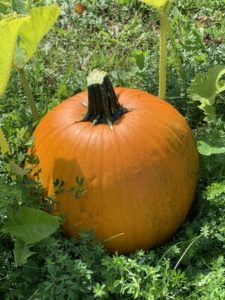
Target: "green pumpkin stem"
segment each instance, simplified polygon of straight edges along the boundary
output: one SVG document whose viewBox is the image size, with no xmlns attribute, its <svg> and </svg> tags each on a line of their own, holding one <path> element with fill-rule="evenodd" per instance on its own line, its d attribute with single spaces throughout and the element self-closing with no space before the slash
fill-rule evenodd
<svg viewBox="0 0 225 300">
<path fill-rule="evenodd" d="M 128 112 L 128 110 L 119 104 L 119 102 L 112 85 L 108 76 L 106 72 L 104 72 L 97 70 L 95 70 L 90 73 L 87 80 L 88 82 L 88 109 L 82 121 L 90 121 L 93 125 L 100 124 L 107 124 L 111 128 L 114 121 L 118 119 L 124 114 Z"/>
</svg>

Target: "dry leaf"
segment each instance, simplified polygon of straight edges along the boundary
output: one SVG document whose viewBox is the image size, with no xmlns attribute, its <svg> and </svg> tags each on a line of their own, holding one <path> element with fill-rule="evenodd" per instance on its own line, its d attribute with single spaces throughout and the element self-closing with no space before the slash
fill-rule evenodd
<svg viewBox="0 0 225 300">
<path fill-rule="evenodd" d="M 85 6 L 83 4 L 79 3 L 75 3 L 74 6 L 74 11 L 77 13 L 82 14 L 84 12 L 85 8 Z"/>
</svg>

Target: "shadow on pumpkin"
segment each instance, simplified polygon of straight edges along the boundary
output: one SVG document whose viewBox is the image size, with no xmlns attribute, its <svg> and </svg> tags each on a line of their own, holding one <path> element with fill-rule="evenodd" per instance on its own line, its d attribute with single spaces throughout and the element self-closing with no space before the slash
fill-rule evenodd
<svg viewBox="0 0 225 300">
<path fill-rule="evenodd" d="M 48 193 L 49 197 L 53 192 L 56 202 L 54 206 L 54 212 L 62 216 L 64 220 L 63 227 L 65 236 L 74 236 L 79 239 L 81 231 L 85 233 L 92 231 L 95 235 L 95 230 L 100 224 L 101 219 L 99 210 L 93 198 L 93 181 L 96 185 L 96 178 L 85 178 L 82 168 L 76 160 L 57 159 L 54 164 L 53 170 L 49 180 Z M 95 190 L 95 197 L 98 197 Z M 95 225 L 91 227 L 90 223 Z"/>
</svg>

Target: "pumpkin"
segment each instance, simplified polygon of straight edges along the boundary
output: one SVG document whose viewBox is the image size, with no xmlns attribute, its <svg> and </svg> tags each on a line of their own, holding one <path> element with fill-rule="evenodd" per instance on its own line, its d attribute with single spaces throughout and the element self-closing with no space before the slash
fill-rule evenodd
<svg viewBox="0 0 225 300">
<path fill-rule="evenodd" d="M 120 87 L 113 88 L 106 73 L 99 71 L 95 71 L 89 76 L 88 85 L 88 91 L 81 92 L 58 105 L 41 120 L 34 133 L 34 151 L 39 160 L 38 166 L 33 171 L 33 175 L 39 169 L 39 177 L 48 195 L 55 195 L 56 199 L 55 212 L 65 216 L 64 231 L 66 235 L 78 237 L 81 230 L 87 231 L 92 229 L 97 239 L 101 241 L 109 252 L 129 253 L 137 249 L 148 249 L 166 241 L 174 234 L 184 221 L 188 213 L 194 198 L 198 176 L 198 158 L 195 141 L 191 131 L 185 119 L 172 105 L 157 97 L 140 90 Z M 78 197 L 70 190 L 76 184 L 76 178 L 84 178 L 85 193 Z M 55 180 L 64 181 L 64 191 L 60 193 L 55 193 Z"/>
</svg>

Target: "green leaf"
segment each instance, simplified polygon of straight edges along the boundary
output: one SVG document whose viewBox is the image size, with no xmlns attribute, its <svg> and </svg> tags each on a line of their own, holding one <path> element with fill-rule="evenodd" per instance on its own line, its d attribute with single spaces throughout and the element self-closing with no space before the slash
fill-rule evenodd
<svg viewBox="0 0 225 300">
<path fill-rule="evenodd" d="M 23 176 L 29 173 L 31 171 L 28 169 L 24 169 L 19 167 L 15 162 L 11 160 L 7 165 L 8 171 L 16 175 Z M 1 128 L 0 129 L 0 150 L 4 156 L 7 152 L 10 152 L 10 149 L 6 139 L 3 132 Z M 13 176 L 10 177 L 13 179 L 15 179 L 15 177 Z"/>
<path fill-rule="evenodd" d="M 38 45 L 44 36 L 50 29 L 56 21 L 58 17 L 60 11 L 58 5 L 51 5 L 53 6 L 40 7 L 36 7 L 32 8 L 31 13 L 31 17 L 28 22 L 27 22 L 21 26 L 19 33 L 20 38 L 19 47 L 25 50 L 26 55 L 25 59 L 24 64 L 28 62 L 36 51 Z"/>
<path fill-rule="evenodd" d="M 17 175 L 22 176 L 27 175 L 30 171 L 29 169 L 25 168 L 25 169 L 20 167 L 20 166 L 17 165 L 14 161 L 10 161 L 9 164 L 11 173 Z"/>
<path fill-rule="evenodd" d="M 225 153 L 225 145 L 224 147 L 211 145 L 203 141 L 199 141 L 198 144 L 198 150 L 200 154 L 207 156 L 209 156 L 213 154 L 221 154 Z"/>
<path fill-rule="evenodd" d="M 225 194 L 225 182 L 216 183 L 218 182 L 214 183 L 213 183 L 207 187 L 206 194 L 206 195 L 208 199 L 212 200 L 222 195 L 223 194 Z"/>
<path fill-rule="evenodd" d="M 19 14 L 25 14 L 27 13 L 27 9 L 26 4 L 27 1 L 23 0 L 11 0 L 11 2 L 12 10 Z"/>
<path fill-rule="evenodd" d="M 13 63 L 17 68 L 22 69 L 23 69 L 25 65 L 26 55 L 26 53 L 24 49 L 18 47 L 18 46 L 17 44 L 16 49 Z"/>
<path fill-rule="evenodd" d="M 9 4 L 7 3 L 2 2 L 4 1 L 0 1 L 0 13 L 3 14 L 7 14 L 9 8 Z"/>
<path fill-rule="evenodd" d="M 188 93 L 191 100 L 200 102 L 199 108 L 205 112 L 207 122 L 211 119 L 215 119 L 215 109 L 214 107 L 216 96 L 223 91 L 225 91 L 225 84 L 223 79 L 222 81 L 222 77 L 225 73 L 225 65 L 217 65 L 209 69 L 207 73 L 198 73 L 191 83 L 191 84 L 188 90 Z"/>
<path fill-rule="evenodd" d="M 215 154 L 224 154 L 225 152 L 225 133 L 223 130 L 217 129 L 216 128 L 205 133 L 204 136 L 204 141 L 202 140 L 198 141 L 198 145 L 197 143 L 199 153 L 203 155 L 208 156 Z"/>
<path fill-rule="evenodd" d="M 20 28 L 22 24 L 23 24 L 30 18 L 28 17 L 19 17 L 21 18 L 11 19 L 3 19 L 0 23 L 0 41 L 5 41 L 0 43 L 0 97 L 3 95 L 9 79 L 12 66 L 13 59 L 16 45 L 17 37 Z"/>
<path fill-rule="evenodd" d="M 117 0 L 118 3 L 124 5 L 129 3 L 131 1 L 129 0 Z"/>
<path fill-rule="evenodd" d="M 145 52 L 141 50 L 135 49 L 133 53 L 134 58 L 138 68 L 140 69 L 138 70 L 143 70 L 145 66 L 145 59 L 147 55 L 147 51 L 145 51 Z"/>
<path fill-rule="evenodd" d="M 160 8 L 164 7 L 165 6 L 166 6 L 169 1 L 170 0 L 138 0 L 150 6 L 152 6 L 159 9 Z"/>
<path fill-rule="evenodd" d="M 7 206 L 8 202 L 5 198 L 1 197 L 0 200 L 0 217 L 5 217 L 5 216 L 7 213 L 7 208 L 8 208 Z M 1 188 L 2 188 L 1 184 L 0 187 Z"/>
<path fill-rule="evenodd" d="M 15 244 L 14 251 L 13 249 L 14 255 L 14 257 L 16 265 L 18 266 L 25 265 L 23 264 L 27 263 L 27 259 L 35 252 L 30 251 L 29 246 L 25 243 L 22 241 L 18 239 L 16 239 Z"/>
<path fill-rule="evenodd" d="M 18 239 L 28 245 L 38 242 L 46 238 L 56 231 L 60 224 L 58 218 L 47 213 L 39 209 L 30 208 L 26 207 L 21 207 L 18 213 L 14 214 L 9 217 L 9 221 L 5 224 L 3 228 L 3 232 L 11 234 L 14 238 Z"/>
<path fill-rule="evenodd" d="M 210 133 L 205 135 L 205 141 L 200 140 L 199 142 L 198 140 L 198 150 L 200 154 L 207 156 L 214 154 L 221 154 L 225 153 L 225 134 L 223 131 L 219 130 L 212 130 L 214 131 L 210 131 Z"/>
</svg>

